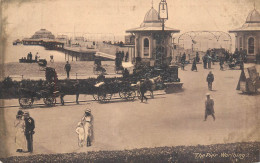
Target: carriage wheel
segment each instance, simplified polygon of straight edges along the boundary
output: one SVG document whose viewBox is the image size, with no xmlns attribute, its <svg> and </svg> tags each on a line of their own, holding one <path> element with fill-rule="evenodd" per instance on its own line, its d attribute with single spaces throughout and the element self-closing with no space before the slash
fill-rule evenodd
<svg viewBox="0 0 260 163">
<path fill-rule="evenodd" d="M 129 100 L 134 100 L 136 96 L 136 92 L 132 90 L 128 91 L 127 94 L 126 99 Z"/>
<path fill-rule="evenodd" d="M 121 89 L 123 90 L 119 91 L 119 95 L 121 99 L 125 99 L 127 95 L 127 93 L 126 89 Z"/>
<path fill-rule="evenodd" d="M 20 96 L 19 101 L 19 103 L 22 108 L 32 107 L 30 106 L 32 105 L 34 101 L 33 98 L 21 98 Z"/>
<path fill-rule="evenodd" d="M 45 105 L 50 106 L 54 106 L 52 105 L 56 104 L 56 98 L 54 97 L 45 97 L 47 98 L 43 98 L 43 102 L 44 100 Z"/>
<path fill-rule="evenodd" d="M 98 99 L 98 94 L 93 94 L 93 97 L 96 102 Z"/>
<path fill-rule="evenodd" d="M 110 101 L 112 97 L 112 94 L 107 93 L 109 94 L 104 93 L 99 95 L 98 94 L 98 98 L 99 102 L 104 103 L 105 103 Z"/>
</svg>

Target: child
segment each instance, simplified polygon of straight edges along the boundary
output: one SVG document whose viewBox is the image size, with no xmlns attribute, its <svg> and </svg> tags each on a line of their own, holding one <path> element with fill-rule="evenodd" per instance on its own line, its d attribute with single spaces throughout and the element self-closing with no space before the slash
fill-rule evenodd
<svg viewBox="0 0 260 163">
<path fill-rule="evenodd" d="M 79 147 L 83 147 L 84 140 L 85 136 L 85 131 L 84 130 L 83 123 L 81 122 L 79 122 L 76 129 L 76 133 L 78 134 L 78 143 Z"/>
</svg>

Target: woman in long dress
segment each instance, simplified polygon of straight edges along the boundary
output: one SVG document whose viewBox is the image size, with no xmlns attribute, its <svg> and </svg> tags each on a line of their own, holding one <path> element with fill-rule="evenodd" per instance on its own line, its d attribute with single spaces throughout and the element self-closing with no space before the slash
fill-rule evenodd
<svg viewBox="0 0 260 163">
<path fill-rule="evenodd" d="M 85 134 L 85 141 L 87 146 L 91 146 L 91 142 L 92 143 L 94 139 L 93 124 L 94 119 L 91 113 L 91 110 L 89 109 L 88 108 L 85 112 L 84 116 L 82 117 L 81 121 L 83 125 Z"/>
<path fill-rule="evenodd" d="M 14 127 L 16 128 L 15 143 L 16 143 L 17 152 L 21 152 L 25 151 L 26 147 L 26 140 L 24 132 L 25 130 L 25 122 L 23 118 L 23 115 L 19 114 L 16 117 L 16 119 L 14 123 Z"/>
</svg>

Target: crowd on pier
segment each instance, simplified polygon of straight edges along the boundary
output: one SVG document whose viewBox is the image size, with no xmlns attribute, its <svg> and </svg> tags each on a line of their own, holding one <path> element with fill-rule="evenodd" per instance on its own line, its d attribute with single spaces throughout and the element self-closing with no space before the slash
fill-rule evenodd
<svg viewBox="0 0 260 163">
<path fill-rule="evenodd" d="M 238 50 L 237 48 L 233 54 L 228 51 L 224 49 L 208 49 L 205 54 L 201 59 L 202 59 L 203 67 L 205 69 L 211 69 L 211 65 L 213 65 L 217 62 L 219 62 L 220 68 L 220 70 L 224 70 L 224 63 L 228 64 L 230 68 L 233 68 L 237 66 L 240 66 L 240 69 L 243 69 L 244 65 L 247 61 L 247 54 L 246 50 Z M 187 59 L 185 51 L 182 55 L 181 53 L 180 56 L 178 60 L 179 63 L 181 63 L 181 69 L 184 70 L 186 64 L 190 62 L 191 59 L 192 61 L 192 71 L 197 70 L 196 64 L 199 63 L 200 63 L 200 57 L 198 52 L 196 52 L 196 54 L 194 58 L 192 59 L 190 58 L 190 54 L 188 54 L 188 61 Z"/>
</svg>

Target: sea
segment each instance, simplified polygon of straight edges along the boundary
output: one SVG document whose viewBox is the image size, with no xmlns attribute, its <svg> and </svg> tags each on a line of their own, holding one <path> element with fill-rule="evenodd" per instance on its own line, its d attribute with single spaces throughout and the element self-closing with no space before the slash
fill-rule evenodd
<svg viewBox="0 0 260 163">
<path fill-rule="evenodd" d="M 4 66 L 3 64 L 4 73 L 0 80 L 2 80 L 6 77 L 10 77 L 14 80 L 21 81 L 19 80 L 27 79 L 34 80 L 45 79 L 45 72 L 42 67 L 39 66 L 38 63 L 19 63 L 19 59 L 23 57 L 27 57 L 27 55 L 30 51 L 33 54 L 33 60 L 37 52 L 40 59 L 47 59 L 47 66 L 50 67 L 55 68 L 59 79 L 66 79 L 66 72 L 64 69 L 67 60 L 71 65 L 70 79 L 83 79 L 91 77 L 95 77 L 98 75 L 93 72 L 94 61 L 76 61 L 72 61 L 71 55 L 65 59 L 65 54 L 62 52 L 54 50 L 46 50 L 44 47 L 36 45 L 12 45 L 12 41 L 8 41 L 5 51 L 4 60 Z M 102 65 L 106 70 L 108 76 L 122 76 L 115 73 L 115 61 L 102 61 Z M 54 63 L 50 62 L 50 57 L 52 54 L 54 58 Z"/>
</svg>

